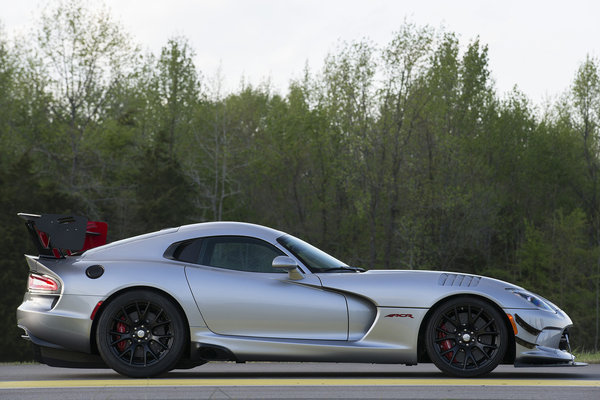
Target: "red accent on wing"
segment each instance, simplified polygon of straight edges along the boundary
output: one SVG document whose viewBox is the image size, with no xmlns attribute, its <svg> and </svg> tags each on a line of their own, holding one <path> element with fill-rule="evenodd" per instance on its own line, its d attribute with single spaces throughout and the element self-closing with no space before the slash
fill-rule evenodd
<svg viewBox="0 0 600 400">
<path fill-rule="evenodd" d="M 108 226 L 106 222 L 94 221 L 88 221 L 86 229 L 86 235 L 84 245 L 80 251 L 84 251 L 93 248 L 106 244 L 107 238 L 107 232 Z"/>
<path fill-rule="evenodd" d="M 48 248 L 49 246 L 49 237 L 46 233 L 41 231 L 36 228 L 36 231 L 40 239 L 40 241 L 43 246 L 43 247 Z"/>
</svg>

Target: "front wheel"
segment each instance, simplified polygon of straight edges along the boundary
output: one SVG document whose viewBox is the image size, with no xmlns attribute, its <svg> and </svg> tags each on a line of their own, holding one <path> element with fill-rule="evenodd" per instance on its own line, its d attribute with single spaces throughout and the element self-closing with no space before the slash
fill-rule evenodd
<svg viewBox="0 0 600 400">
<path fill-rule="evenodd" d="M 182 356 L 185 348 L 186 336 L 185 324 L 179 311 L 169 299 L 160 294 L 145 290 L 137 290 L 122 294 L 110 302 L 102 313 L 98 321 L 96 339 L 98 349 L 102 358 L 111 368 L 124 375 L 135 378 L 150 377 L 162 374 L 172 369 Z"/>
<path fill-rule="evenodd" d="M 480 299 L 468 297 L 458 297 L 445 302 L 435 310 L 428 321 L 426 335 L 426 346 L 429 357 L 438 368 L 448 374 L 458 377 L 474 377 L 486 374 L 493 370 L 503 360 L 508 344 L 508 331 L 502 315 L 495 307 Z"/>
</svg>

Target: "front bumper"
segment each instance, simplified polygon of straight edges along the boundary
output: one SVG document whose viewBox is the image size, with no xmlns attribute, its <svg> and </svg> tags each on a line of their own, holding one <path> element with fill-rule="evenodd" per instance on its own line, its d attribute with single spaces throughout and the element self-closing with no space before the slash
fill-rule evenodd
<svg viewBox="0 0 600 400">
<path fill-rule="evenodd" d="M 555 312 L 533 309 L 505 309 L 505 312 L 513 316 L 517 329 L 515 337 L 515 366 L 523 366 L 534 365 L 538 366 L 551 365 L 575 365 L 574 361 L 575 357 L 571 352 L 568 333 L 568 328 L 572 327 L 572 321 L 561 309 Z"/>
</svg>

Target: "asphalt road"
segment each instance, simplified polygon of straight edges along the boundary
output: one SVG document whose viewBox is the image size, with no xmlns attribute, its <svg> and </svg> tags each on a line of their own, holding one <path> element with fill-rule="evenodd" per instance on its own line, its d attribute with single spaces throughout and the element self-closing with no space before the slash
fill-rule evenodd
<svg viewBox="0 0 600 400">
<path fill-rule="evenodd" d="M 210 363 L 190 370 L 177 370 L 157 379 L 128 379 L 110 370 L 53 368 L 42 365 L 0 365 L 0 399 L 42 399 L 46 400 L 95 399 L 260 399 L 277 398 L 369 399 L 400 398 L 423 399 L 569 399 L 600 399 L 600 365 L 572 368 L 517 368 L 502 365 L 484 379 L 455 379 L 444 376 L 432 364 L 421 364 L 417 366 L 319 363 Z"/>
</svg>

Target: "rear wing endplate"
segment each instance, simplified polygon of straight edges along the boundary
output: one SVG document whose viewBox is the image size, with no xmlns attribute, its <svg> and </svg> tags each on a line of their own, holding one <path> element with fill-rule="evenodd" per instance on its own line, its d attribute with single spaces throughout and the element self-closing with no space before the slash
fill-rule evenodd
<svg viewBox="0 0 600 400">
<path fill-rule="evenodd" d="M 41 256 L 45 256 L 59 258 L 96 247 L 100 246 L 106 243 L 107 235 L 107 224 L 104 222 L 94 221 L 90 221 L 85 217 L 72 215 L 52 214 L 46 214 L 40 215 L 34 214 L 20 213 L 17 215 L 26 221 L 26 225 L 31 237 Z"/>
</svg>

